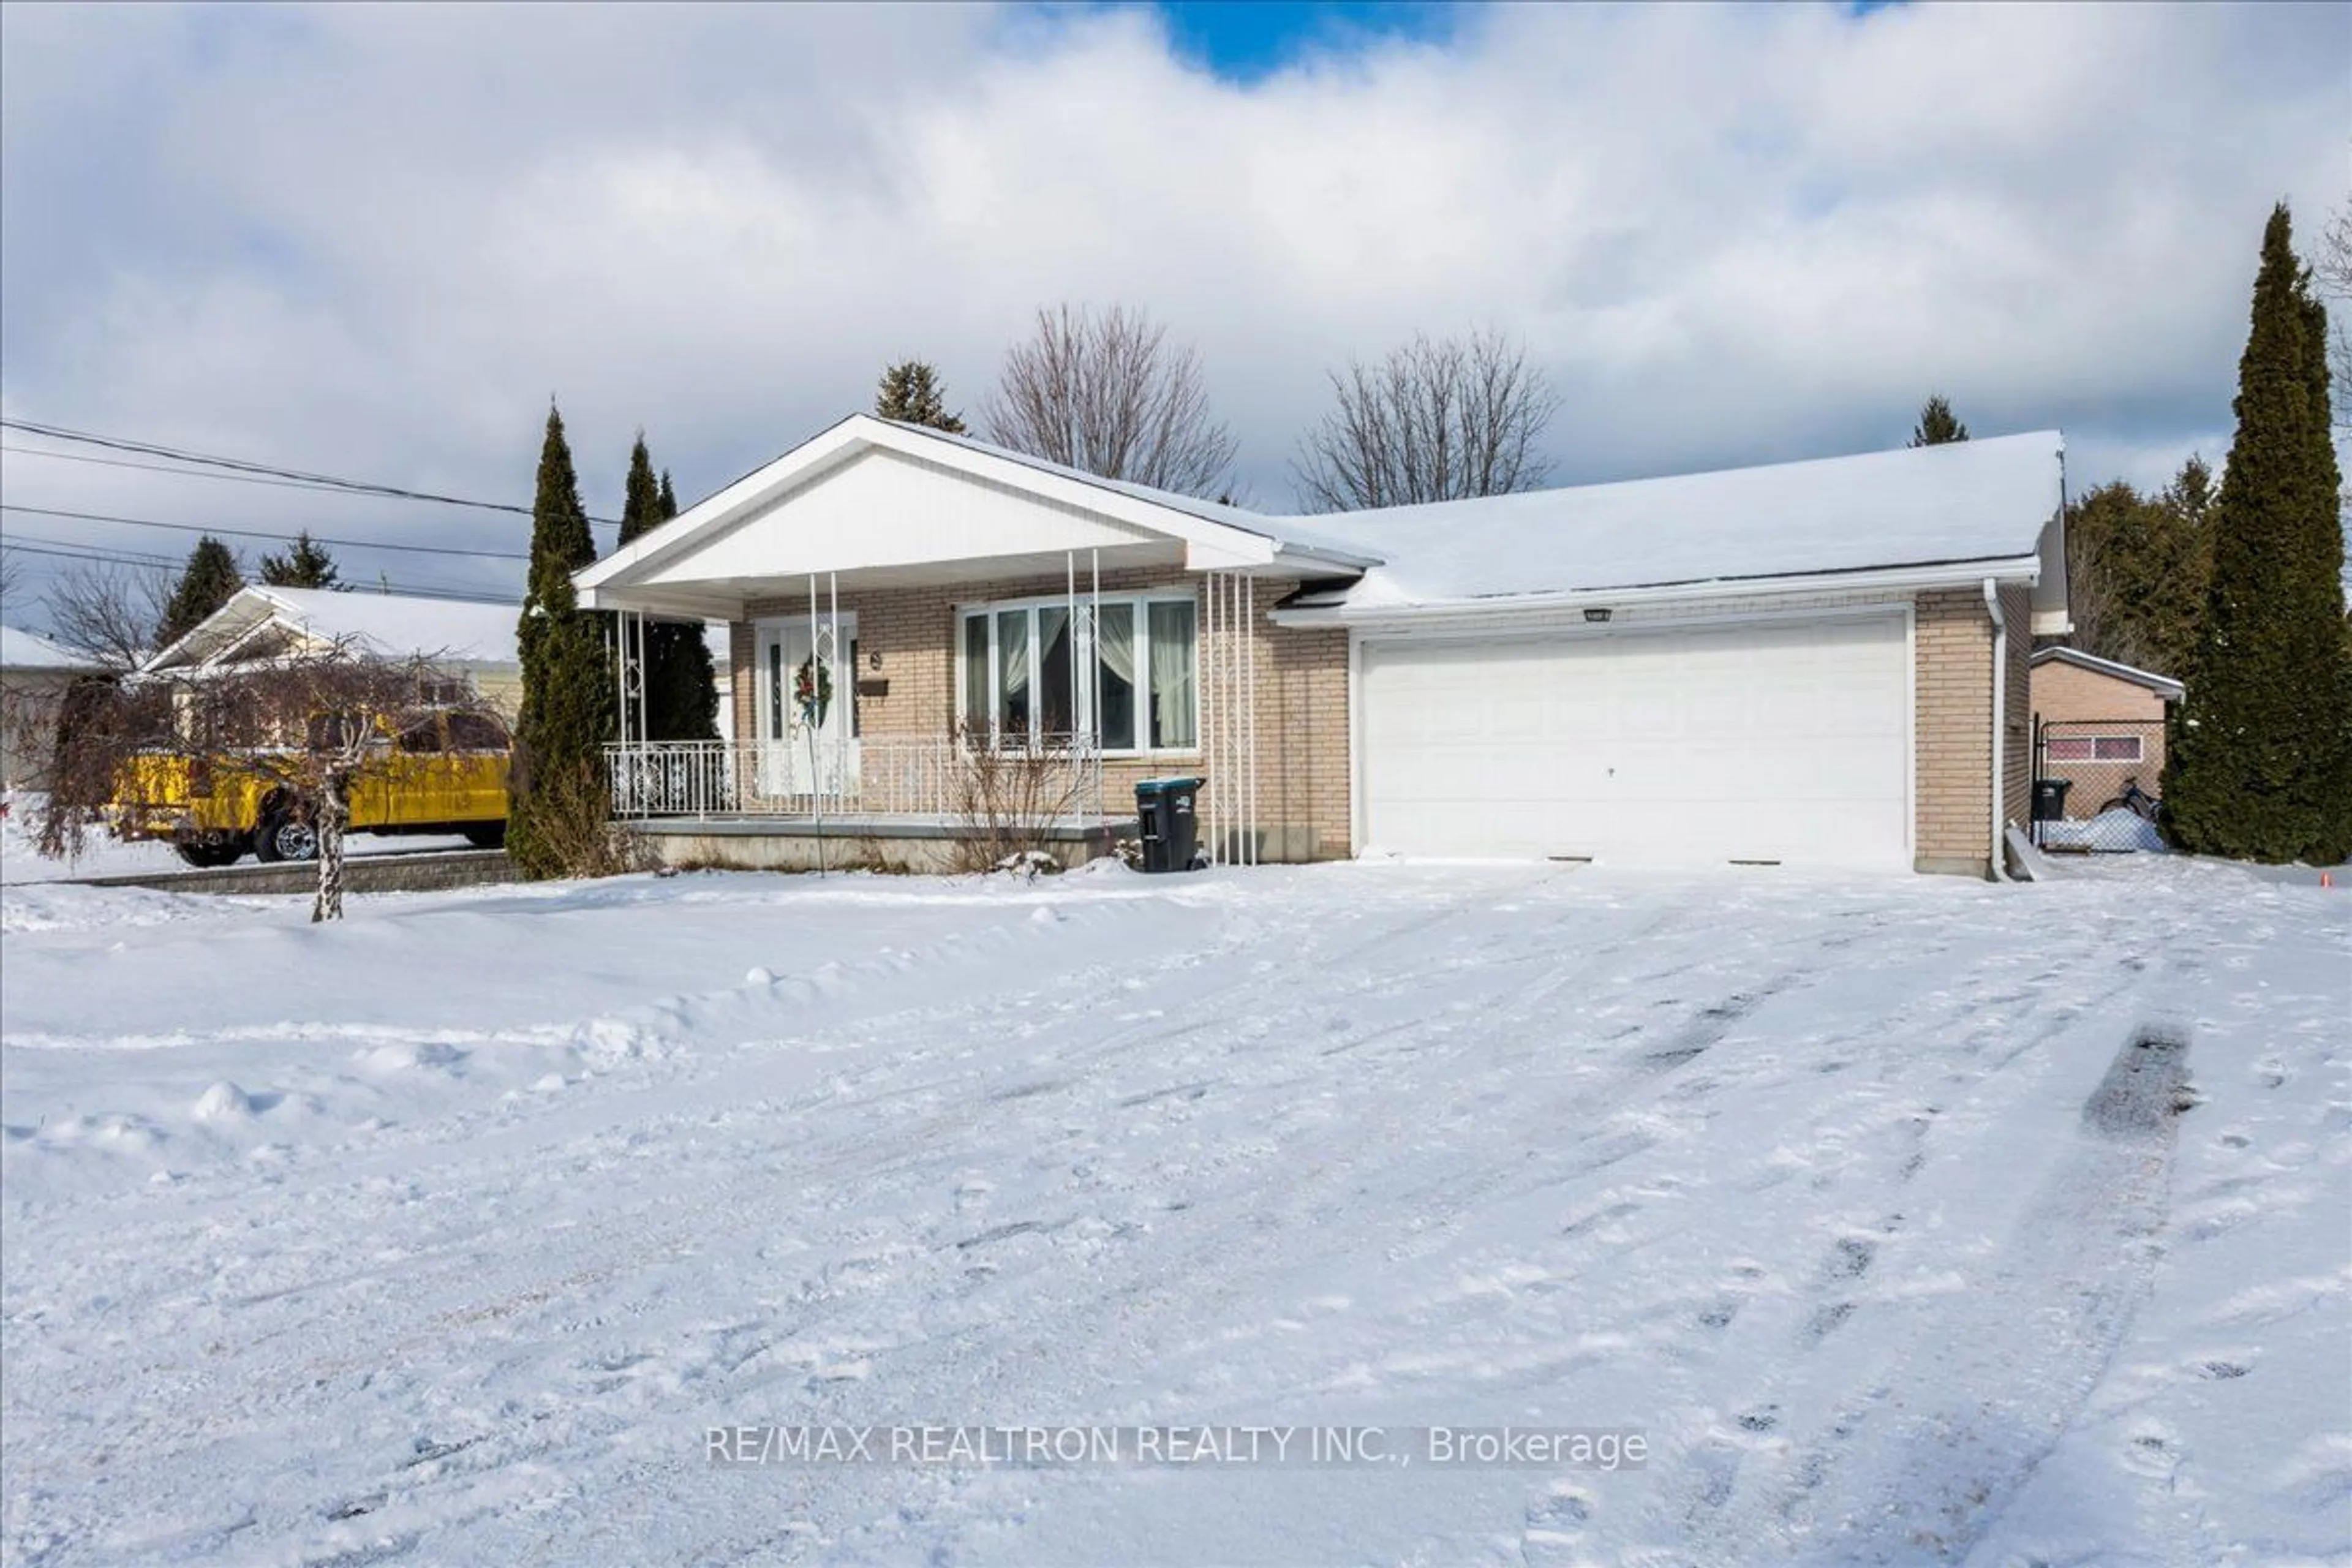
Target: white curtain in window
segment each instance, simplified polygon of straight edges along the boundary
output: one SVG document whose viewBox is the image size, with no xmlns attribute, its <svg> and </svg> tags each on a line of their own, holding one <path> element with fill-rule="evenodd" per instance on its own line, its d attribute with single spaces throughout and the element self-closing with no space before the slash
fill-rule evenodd
<svg viewBox="0 0 2352 1568">
<path fill-rule="evenodd" d="M 1134 745 L 1134 693 L 1137 682 L 1133 607 L 1126 603 L 1102 605 L 1097 623 L 1097 657 L 1103 678 L 1097 682 L 1096 723 L 1103 747 L 1123 751 Z"/>
<path fill-rule="evenodd" d="M 1030 680 L 1029 614 L 1027 610 L 998 612 L 999 704 L 1006 738 L 1027 743 L 1031 721 L 1028 690 Z"/>
<path fill-rule="evenodd" d="M 1151 745 L 1165 749 L 1188 749 L 1197 744 L 1194 731 L 1196 647 L 1194 605 L 1190 603 L 1151 603 L 1149 633 L 1152 713 Z"/>
</svg>

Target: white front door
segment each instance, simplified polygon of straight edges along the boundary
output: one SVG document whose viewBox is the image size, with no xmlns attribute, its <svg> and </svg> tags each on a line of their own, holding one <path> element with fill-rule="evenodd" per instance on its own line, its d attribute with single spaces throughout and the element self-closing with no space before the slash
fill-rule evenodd
<svg viewBox="0 0 2352 1568">
<path fill-rule="evenodd" d="M 1363 642 L 1360 689 L 1363 835 L 1368 847 L 1419 855 L 1503 858 L 1588 857 L 1622 864 L 1684 865 L 1751 859 L 1823 867 L 1909 868 L 1909 657 L 1905 619 L 1884 615 L 1653 631 Z"/>
<path fill-rule="evenodd" d="M 758 793 L 767 797 L 829 795 L 835 803 L 856 793 L 859 768 L 855 698 L 856 616 L 846 612 L 840 616 L 828 667 L 830 681 L 818 680 L 812 657 L 813 637 L 821 639 L 832 624 L 820 617 L 814 627 L 807 617 L 761 622 L 758 628 Z"/>
</svg>

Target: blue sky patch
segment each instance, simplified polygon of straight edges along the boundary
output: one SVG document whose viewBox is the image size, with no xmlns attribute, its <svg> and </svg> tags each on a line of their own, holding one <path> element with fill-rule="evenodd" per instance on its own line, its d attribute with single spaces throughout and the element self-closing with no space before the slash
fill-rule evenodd
<svg viewBox="0 0 2352 1568">
<path fill-rule="evenodd" d="M 1450 41 L 1480 7 L 1468 4 L 1423 3 L 1420 0 L 1339 0 L 1324 4 L 1297 3 L 1293 0 L 1162 0 L 1150 7 L 1161 15 L 1178 55 L 1231 80 L 1255 81 L 1314 55 L 1346 55 L 1382 42 L 1400 39 L 1444 44 Z"/>
</svg>

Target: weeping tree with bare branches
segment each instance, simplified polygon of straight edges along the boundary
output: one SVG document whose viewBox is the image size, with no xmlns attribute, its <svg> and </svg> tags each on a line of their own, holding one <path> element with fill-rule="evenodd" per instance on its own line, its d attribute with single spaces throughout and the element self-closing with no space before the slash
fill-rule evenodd
<svg viewBox="0 0 2352 1568">
<path fill-rule="evenodd" d="M 295 833 L 314 840 L 319 876 L 311 919 L 316 922 L 342 917 L 344 841 L 354 791 L 373 781 L 388 788 L 414 782 L 407 774 L 448 763 L 451 726 L 416 720 L 439 679 L 429 659 L 385 658 L 341 642 L 294 658 L 224 669 L 140 676 L 80 688 L 57 721 L 55 761 L 37 826 L 39 849 L 55 857 L 78 853 L 84 832 L 103 826 L 125 836 L 167 837 L 194 865 L 226 865 L 258 836 Z"/>
<path fill-rule="evenodd" d="M 1509 493 L 1538 487 L 1552 467 L 1538 444 L 1559 402 L 1542 370 L 1529 361 L 1523 345 L 1496 333 L 1479 331 L 1465 338 L 1435 340 L 1421 334 L 1372 364 L 1352 359 L 1345 371 L 1328 372 L 1335 405 L 1304 436 L 1293 465 L 1300 502 L 1308 510 L 1328 511 L 1388 507 Z"/>
<path fill-rule="evenodd" d="M 1007 352 L 998 386 L 981 411 L 984 430 L 995 443 L 1092 474 L 1187 495 L 1212 498 L 1227 489 L 1237 446 L 1232 431 L 1212 413 L 1196 350 L 1169 342 L 1165 328 L 1142 311 L 1115 305 L 1100 312 L 1065 304 L 1037 312 L 1034 334 Z"/>
</svg>

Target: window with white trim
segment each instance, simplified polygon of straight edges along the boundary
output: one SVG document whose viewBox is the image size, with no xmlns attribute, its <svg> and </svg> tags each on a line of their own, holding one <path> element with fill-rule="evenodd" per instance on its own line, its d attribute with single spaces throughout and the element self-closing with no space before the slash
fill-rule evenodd
<svg viewBox="0 0 2352 1568">
<path fill-rule="evenodd" d="M 1190 752 L 1198 747 L 1197 606 L 1190 595 L 1126 594 L 1102 597 L 1092 638 L 1087 635 L 1084 597 L 1074 619 L 1068 597 L 969 605 L 961 611 L 958 647 L 958 719 L 968 734 L 988 734 L 999 747 L 1037 749 L 1066 744 L 1073 736 L 1096 735 L 1106 752 Z"/>
<path fill-rule="evenodd" d="M 2045 742 L 2047 762 L 2057 763 L 2101 762 L 2138 763 L 2144 760 L 2143 740 L 2139 735 L 2079 735 L 2050 738 Z"/>
</svg>

